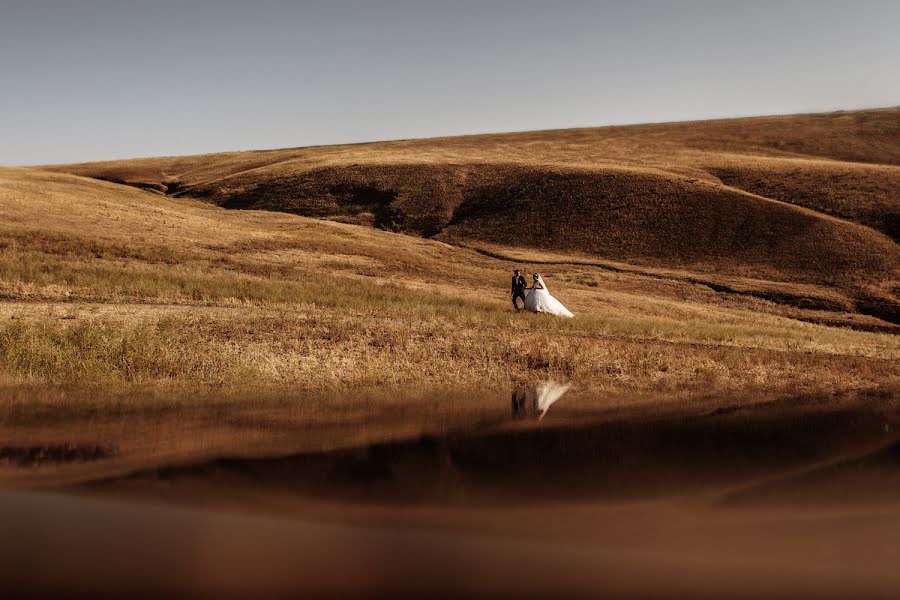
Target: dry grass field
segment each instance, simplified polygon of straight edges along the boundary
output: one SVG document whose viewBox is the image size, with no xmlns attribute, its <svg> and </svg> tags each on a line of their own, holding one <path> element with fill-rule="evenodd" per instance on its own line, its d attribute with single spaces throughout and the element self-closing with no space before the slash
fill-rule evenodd
<svg viewBox="0 0 900 600">
<path fill-rule="evenodd" d="M 770 393 L 881 388 L 899 385 L 896 217 L 900 206 L 900 109 L 863 112 L 467 137 L 0 170 L 0 368 L 7 383 L 100 384 L 108 387 L 243 386 L 313 390 L 395 386 L 494 386 L 553 378 L 571 381 L 584 390 L 614 394 L 690 394 L 755 389 Z M 514 266 L 543 272 L 554 294 L 578 315 L 571 321 L 511 312 L 507 296 L 509 272 Z"/>
</svg>

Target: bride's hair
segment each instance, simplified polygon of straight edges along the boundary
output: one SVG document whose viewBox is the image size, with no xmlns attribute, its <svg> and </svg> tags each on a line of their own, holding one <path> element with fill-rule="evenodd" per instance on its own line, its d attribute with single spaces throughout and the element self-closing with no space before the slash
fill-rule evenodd
<svg viewBox="0 0 900 600">
<path fill-rule="evenodd" d="M 540 274 L 538 273 L 534 273 L 533 276 L 534 279 L 536 279 L 540 278 Z"/>
</svg>

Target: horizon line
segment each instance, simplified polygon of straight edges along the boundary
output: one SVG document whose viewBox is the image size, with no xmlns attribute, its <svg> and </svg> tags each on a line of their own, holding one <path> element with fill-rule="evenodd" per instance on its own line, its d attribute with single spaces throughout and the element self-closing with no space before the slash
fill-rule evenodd
<svg viewBox="0 0 900 600">
<path fill-rule="evenodd" d="M 622 127 L 686 124 L 706 122 L 805 116 L 900 109 L 900 103 L 887 105 L 865 106 L 846 108 L 834 108 L 826 110 L 803 110 L 798 112 L 759 114 L 739 114 L 657 121 L 633 121 L 532 129 L 498 130 L 444 135 L 381 139 L 281 147 L 275 148 L 253 148 L 218 150 L 206 152 L 149 156 L 145 155 L 112 158 L 92 159 L 74 162 L 1 165 L 7 167 L 29 168 L 152 159 L 162 159 L 256 152 L 269 152 L 390 143 L 502 135 L 512 135 L 530 133 L 555 132 Z"/>
</svg>

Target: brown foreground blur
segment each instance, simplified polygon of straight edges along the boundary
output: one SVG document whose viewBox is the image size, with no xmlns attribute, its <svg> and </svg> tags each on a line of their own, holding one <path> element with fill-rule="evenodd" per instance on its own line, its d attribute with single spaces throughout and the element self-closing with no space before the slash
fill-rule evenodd
<svg viewBox="0 0 900 600">
<path fill-rule="evenodd" d="M 714 397 L 666 401 L 648 397 L 605 397 L 572 389 L 539 415 L 516 406 L 517 394 L 463 391 L 404 394 L 388 392 L 317 398 L 258 398 L 227 402 L 193 399 L 191 404 L 113 410 L 110 401 L 95 402 L 101 408 L 63 416 L 6 407 L 0 429 L 0 591 L 54 596 L 60 593 L 130 593 L 231 596 L 298 594 L 350 596 L 545 596 L 789 598 L 896 597 L 900 590 L 900 443 L 900 406 L 895 392 L 760 398 Z"/>
</svg>

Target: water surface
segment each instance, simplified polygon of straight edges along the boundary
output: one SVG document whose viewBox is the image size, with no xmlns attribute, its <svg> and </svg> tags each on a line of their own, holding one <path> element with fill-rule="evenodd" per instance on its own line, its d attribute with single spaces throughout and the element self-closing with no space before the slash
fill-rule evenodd
<svg viewBox="0 0 900 600">
<path fill-rule="evenodd" d="M 300 591 L 362 595 L 374 591 L 412 595 L 438 590 L 490 594 L 543 591 L 638 596 L 757 597 L 761 595 L 835 597 L 848 593 L 890 597 L 900 591 L 900 508 L 900 412 L 895 394 L 886 392 L 839 396 L 680 399 L 669 402 L 587 396 L 570 389 L 549 403 L 540 401 L 542 388 L 481 393 L 379 394 L 348 398 L 283 398 L 227 403 L 175 403 L 165 409 L 22 410 L 21 403 L 5 412 L 0 423 L 0 533 L 5 585 L 23 589 L 111 589 Z M 117 568 L 105 571 L 95 565 L 111 563 Z"/>
</svg>

